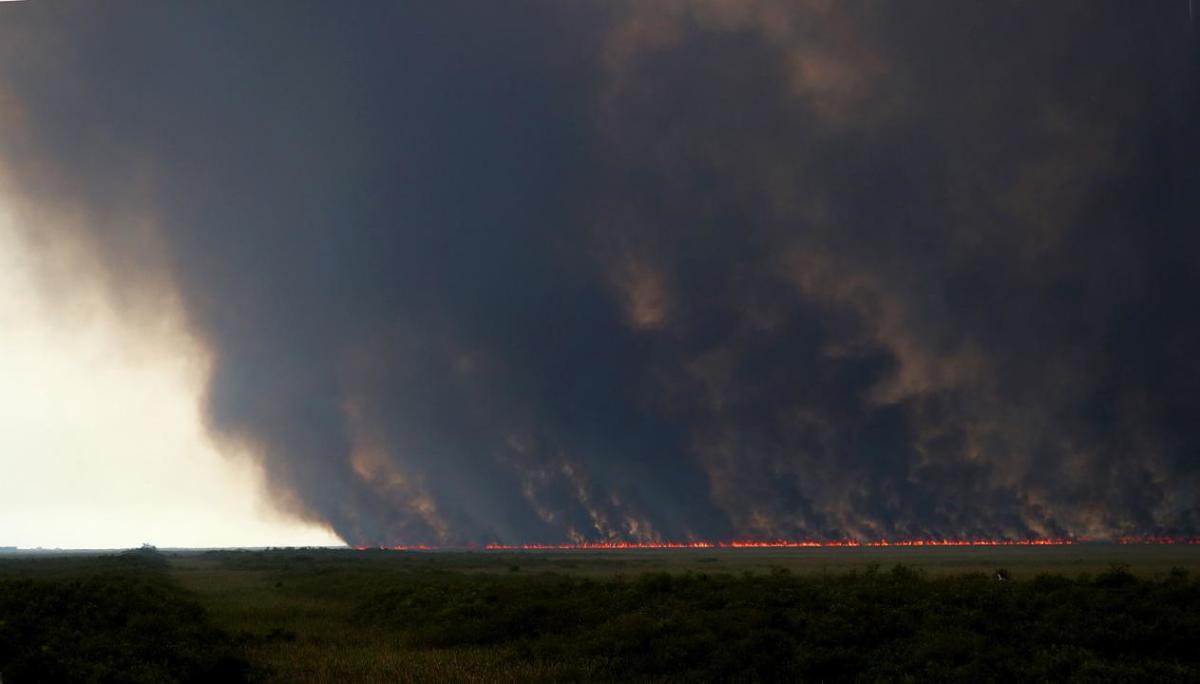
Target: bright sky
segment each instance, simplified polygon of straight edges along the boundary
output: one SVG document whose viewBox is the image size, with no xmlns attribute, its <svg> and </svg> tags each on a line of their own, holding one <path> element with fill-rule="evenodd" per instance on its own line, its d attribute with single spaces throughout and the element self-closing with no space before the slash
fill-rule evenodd
<svg viewBox="0 0 1200 684">
<path fill-rule="evenodd" d="M 87 295 L 87 283 L 77 283 L 83 296 L 70 297 L 68 311 L 60 298 L 52 301 L 37 290 L 30 250 L 17 238 L 12 217 L 0 204 L 0 546 L 83 548 L 131 547 L 146 542 L 165 547 L 328 545 L 341 543 L 329 530 L 301 523 L 273 510 L 261 492 L 262 472 L 248 459 L 220 453 L 204 432 L 198 405 L 205 373 L 204 354 L 174 325 L 148 335 L 123 323 L 99 295 Z"/>
</svg>

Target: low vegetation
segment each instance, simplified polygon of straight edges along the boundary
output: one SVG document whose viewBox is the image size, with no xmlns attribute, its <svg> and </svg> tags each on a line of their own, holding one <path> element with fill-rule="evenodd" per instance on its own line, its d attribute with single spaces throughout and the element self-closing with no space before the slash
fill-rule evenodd
<svg viewBox="0 0 1200 684">
<path fill-rule="evenodd" d="M 132 682 L 211 681 L 345 682 L 350 681 L 957 681 L 1200 682 L 1200 580 L 1184 568 L 1146 574 L 1122 565 L 1072 575 L 1014 570 L 939 573 L 901 563 L 885 569 L 874 563 L 831 572 L 810 572 L 763 554 L 750 567 L 743 556 L 661 556 L 658 570 L 634 556 L 597 558 L 564 555 L 414 554 L 279 550 L 266 552 L 219 552 L 163 558 L 145 553 L 111 559 L 0 562 L 0 671 L 6 684 L 34 681 Z"/>
<path fill-rule="evenodd" d="M 1179 574 L 1164 582 L 1141 581 L 1122 568 L 1078 580 L 1046 575 L 1027 582 L 1004 581 L 983 575 L 928 579 L 902 565 L 888 571 L 819 578 L 798 578 L 782 572 L 759 576 L 649 574 L 630 579 L 440 575 L 420 575 L 369 598 L 359 610 L 382 629 L 396 630 L 410 648 L 506 647 L 515 659 L 575 664 L 579 676 L 599 674 L 613 680 L 656 679 L 726 681 L 894 681 L 914 678 L 924 681 L 1200 681 L 1200 586 Z"/>
<path fill-rule="evenodd" d="M 203 607 L 168 578 L 165 561 L 153 552 L 137 552 L 114 558 L 27 561 L 25 577 L 0 577 L 0 672 L 5 683 L 46 682 L 208 683 L 245 681 L 251 670 L 231 640 L 208 622 Z"/>
</svg>

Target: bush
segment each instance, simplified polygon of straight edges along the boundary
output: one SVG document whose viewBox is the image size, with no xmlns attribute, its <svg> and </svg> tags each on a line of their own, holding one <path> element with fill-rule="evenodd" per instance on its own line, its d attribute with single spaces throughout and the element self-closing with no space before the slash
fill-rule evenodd
<svg viewBox="0 0 1200 684">
<path fill-rule="evenodd" d="M 245 682 L 249 668 L 223 633 L 209 625 L 203 610 L 184 593 L 168 581 L 160 568 L 160 560 L 144 550 L 114 561 L 98 572 L 87 572 L 53 580 L 0 579 L 0 672 L 5 683 L 40 682 L 120 682 L 124 683 Z"/>
<path fill-rule="evenodd" d="M 634 579 L 578 579 L 560 576 L 415 574 L 362 605 L 360 613 L 383 626 L 400 631 L 413 647 L 505 647 L 521 659 L 591 658 L 602 663 L 605 676 L 613 679 L 869 681 L 911 679 L 930 681 L 1041 681 L 1045 680 L 1198 681 L 1200 670 L 1200 585 L 1176 574 L 1161 582 L 1140 580 L 1119 566 L 1094 578 L 1040 577 L 1028 582 L 995 581 L 992 573 L 933 579 L 899 565 L 886 573 L 824 577 L 796 577 L 782 572 L 745 576 L 647 574 Z"/>
</svg>

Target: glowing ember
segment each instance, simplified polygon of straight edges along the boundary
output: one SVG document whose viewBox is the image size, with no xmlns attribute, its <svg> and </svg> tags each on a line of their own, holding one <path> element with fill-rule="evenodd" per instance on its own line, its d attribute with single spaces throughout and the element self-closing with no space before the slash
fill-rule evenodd
<svg viewBox="0 0 1200 684">
<path fill-rule="evenodd" d="M 891 540 L 883 539 L 867 541 L 851 540 L 749 540 L 670 542 L 625 542 L 621 541 L 566 543 L 491 544 L 482 546 L 442 547 L 429 545 L 355 546 L 354 550 L 431 551 L 457 548 L 466 550 L 479 549 L 497 551 L 652 550 L 689 549 L 775 549 L 842 548 L 919 547 L 1005 547 L 1062 546 L 1095 541 L 1091 539 L 1061 538 L 1034 538 L 1030 539 L 937 539 Z M 1144 536 L 1140 537 L 1128 536 L 1112 540 L 1119 544 L 1200 544 L 1200 537 Z"/>
<path fill-rule="evenodd" d="M 1183 537 L 1161 536 L 1145 536 L 1137 537 L 1130 536 L 1117 538 L 1117 543 L 1122 544 L 1176 544 L 1191 545 L 1200 544 L 1200 537 Z"/>
<path fill-rule="evenodd" d="M 1019 540 L 997 539 L 955 540 L 890 540 L 883 539 L 871 541 L 843 540 L 824 541 L 808 540 L 737 540 L 717 542 L 589 542 L 574 544 L 526 544 L 516 545 L 490 544 L 483 547 L 488 550 L 566 550 L 647 549 L 762 548 L 838 548 L 861 547 L 902 547 L 1037 546 L 1068 545 L 1075 542 L 1070 539 L 1035 539 Z"/>
<path fill-rule="evenodd" d="M 848 540 L 750 540 L 671 542 L 626 542 L 620 541 L 568 543 L 490 544 L 480 547 L 469 546 L 456 548 L 504 551 L 629 550 L 712 549 L 775 549 L 842 548 L 917 547 L 989 547 L 1012 546 L 1061 546 L 1074 544 L 1077 540 L 1069 538 L 1034 538 L 1030 539 L 938 539 L 892 540 L 883 539 L 868 541 Z M 427 545 L 398 545 L 382 547 L 355 546 L 355 550 L 430 551 L 453 547 L 439 547 Z M 1121 538 L 1118 543 L 1196 543 L 1200 540 L 1181 540 L 1163 537 L 1143 538 Z"/>
</svg>

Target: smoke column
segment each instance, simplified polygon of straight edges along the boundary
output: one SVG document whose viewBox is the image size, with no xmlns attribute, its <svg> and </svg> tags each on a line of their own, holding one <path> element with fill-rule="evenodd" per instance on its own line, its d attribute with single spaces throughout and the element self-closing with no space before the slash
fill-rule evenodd
<svg viewBox="0 0 1200 684">
<path fill-rule="evenodd" d="M 1200 534 L 1200 323 L 1193 312 L 1200 285 L 1200 52 L 1175 9 L 1154 2 L 669 2 L 317 4 L 13 3 L 0 8 L 0 177 L 42 247 L 94 254 L 114 294 L 136 316 L 158 290 L 177 293 L 192 332 L 214 359 L 204 398 L 209 431 L 260 458 L 279 506 L 332 527 L 348 544 L 497 544 L 748 539 L 958 539 Z"/>
</svg>

